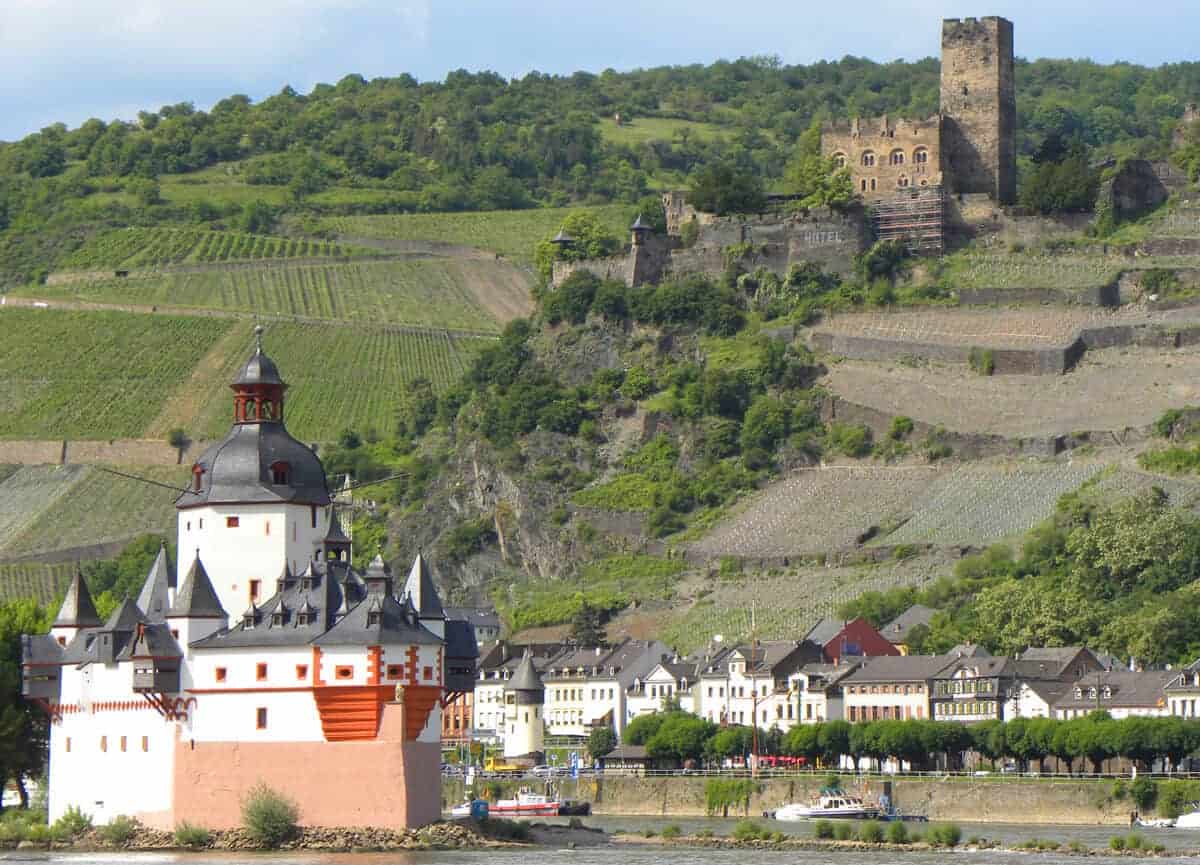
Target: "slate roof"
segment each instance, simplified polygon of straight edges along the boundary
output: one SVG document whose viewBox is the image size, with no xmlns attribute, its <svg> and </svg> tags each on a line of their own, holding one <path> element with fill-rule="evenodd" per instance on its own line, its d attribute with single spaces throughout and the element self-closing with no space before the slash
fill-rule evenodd
<svg viewBox="0 0 1200 865">
<path fill-rule="evenodd" d="M 544 687 L 541 676 L 535 668 L 531 652 L 526 651 L 517 666 L 511 678 L 505 682 L 504 689 L 508 691 L 542 691 Z"/>
<path fill-rule="evenodd" d="M 1053 704 L 1055 709 L 1159 708 L 1165 704 L 1165 687 L 1177 676 L 1177 671 L 1144 671 L 1110 670 L 1097 674 L 1089 674 L 1084 679 L 1069 685 L 1061 698 Z M 1099 695 L 1088 697 L 1092 688 L 1099 688 Z M 1109 689 L 1109 697 L 1102 694 L 1106 685 Z M 1077 699 L 1075 695 L 1076 688 L 1080 689 L 1081 697 Z"/>
<path fill-rule="evenodd" d="M 291 436 L 280 421 L 261 421 L 256 423 L 234 424 L 224 438 L 207 449 L 196 462 L 202 469 L 200 491 L 190 488 L 176 499 L 176 507 L 180 509 L 215 503 L 243 503 L 288 502 L 324 506 L 330 503 L 324 469 L 313 450 Z M 273 485 L 271 466 L 277 462 L 287 462 L 290 468 L 288 485 Z"/>
<path fill-rule="evenodd" d="M 497 612 L 490 608 L 466 607 L 445 607 L 444 609 L 447 620 L 459 620 L 466 621 L 474 627 L 485 627 L 498 629 L 500 625 L 500 620 Z"/>
<path fill-rule="evenodd" d="M 1061 678 L 1071 665 L 1083 652 L 1086 656 L 1094 658 L 1090 650 L 1082 647 L 1036 647 L 1027 649 L 1017 657 L 1019 673 L 1024 677 Z"/>
<path fill-rule="evenodd" d="M 940 679 L 951 679 L 961 670 L 971 670 L 975 676 L 980 678 L 1013 677 L 1017 671 L 1017 663 L 1007 657 L 960 655 L 952 651 L 941 657 L 949 659 L 948 665 L 934 677 Z"/>
<path fill-rule="evenodd" d="M 933 608 L 916 604 L 910 607 L 880 629 L 880 633 L 889 641 L 895 644 L 902 644 L 906 642 L 912 629 L 920 625 L 928 626 L 936 612 Z"/>
<path fill-rule="evenodd" d="M 55 665 L 63 663 L 65 651 L 55 638 L 47 634 L 21 635 L 22 655 L 22 664 L 27 665 Z"/>
<path fill-rule="evenodd" d="M 315 639 L 313 643 L 320 646 L 347 645 L 433 644 L 442 642 L 437 636 L 410 618 L 408 608 L 390 594 L 372 593 L 343 616 L 326 632 Z"/>
<path fill-rule="evenodd" d="M 76 627 L 81 628 L 98 627 L 101 623 L 89 590 L 80 572 L 76 571 L 68 588 L 65 598 L 53 625 L 55 627 Z"/>
<path fill-rule="evenodd" d="M 137 601 L 137 605 L 144 613 L 148 622 L 164 622 L 169 606 L 169 590 L 176 587 L 174 572 L 166 552 L 165 543 L 160 548 L 152 565 Z"/>
<path fill-rule="evenodd" d="M 329 512 L 330 522 L 323 542 L 327 544 L 349 544 L 350 540 L 345 534 L 341 526 L 341 523 L 336 511 L 336 507 L 331 507 Z"/>
<path fill-rule="evenodd" d="M 603 760 L 645 760 L 650 758 L 645 745 L 637 745 L 621 744 L 599 759 Z"/>
<path fill-rule="evenodd" d="M 165 618 L 212 618 L 224 620 L 228 619 L 227 611 L 224 610 L 208 575 L 197 554 L 176 596 L 174 603 L 166 613 Z"/>
<path fill-rule="evenodd" d="M 137 627 L 145 623 L 145 618 L 132 600 L 126 597 L 113 612 L 103 626 L 80 631 L 68 645 L 63 656 L 64 663 L 84 665 L 101 661 L 110 649 L 113 661 L 129 660 L 131 648 Z"/>
<path fill-rule="evenodd" d="M 255 351 L 241 368 L 234 380 L 234 385 L 284 385 L 276 364 L 268 356 L 263 353 L 261 344 L 262 326 L 256 326 L 255 331 L 257 343 Z"/>
<path fill-rule="evenodd" d="M 181 648 L 166 625 L 161 624 L 149 624 L 142 628 L 140 634 L 136 633 L 129 652 L 130 658 L 141 658 L 145 657 L 173 659 L 182 658 L 183 653 Z"/>
<path fill-rule="evenodd" d="M 702 663 L 701 676 L 724 676 L 726 666 L 733 660 L 732 656 L 736 651 L 746 659 L 748 672 L 757 675 L 779 675 L 792 671 L 781 669 L 781 665 L 788 661 L 797 662 L 802 659 L 793 656 L 805 643 L 792 640 L 774 640 L 770 641 L 759 641 L 753 649 L 750 644 L 740 644 L 721 651 Z M 819 655 L 818 644 L 813 644 L 811 655 Z"/>
<path fill-rule="evenodd" d="M 478 659 L 479 655 L 478 645 L 475 638 L 475 629 L 469 622 L 459 619 L 447 620 L 445 628 L 446 657 L 458 659 Z"/>
<path fill-rule="evenodd" d="M 817 662 L 806 664 L 798 671 L 809 678 L 810 691 L 835 685 L 855 671 L 861 665 L 861 659 L 853 658 L 837 664 L 821 662 Z M 816 688 L 812 687 L 815 683 Z"/>
<path fill-rule="evenodd" d="M 1053 708 L 1056 702 L 1064 696 L 1075 685 L 1059 680 L 1022 680 L 1022 684 L 1044 701 L 1049 707 Z"/>
<path fill-rule="evenodd" d="M 140 624 L 146 623 L 145 617 L 134 601 L 126 596 L 104 624 L 102 630 L 109 631 L 132 631 Z"/>
<path fill-rule="evenodd" d="M 404 587 L 403 595 L 412 605 L 421 619 L 446 618 L 438 593 L 422 554 L 418 552 L 412 566 Z"/>
<path fill-rule="evenodd" d="M 608 680 L 614 679 L 623 687 L 627 687 L 637 678 L 649 674 L 662 660 L 670 655 L 666 645 L 656 640 L 650 641 L 643 641 L 626 638 L 613 649 L 602 661 L 600 670 L 596 678 Z"/>
<path fill-rule="evenodd" d="M 810 629 L 804 638 L 823 648 L 838 635 L 845 626 L 845 622 L 838 619 L 824 618 Z"/>
<path fill-rule="evenodd" d="M 846 684 L 896 682 L 914 682 L 932 679 L 954 662 L 943 655 L 910 655 L 908 656 L 883 656 L 864 658 L 860 667 L 843 680 Z"/>
</svg>

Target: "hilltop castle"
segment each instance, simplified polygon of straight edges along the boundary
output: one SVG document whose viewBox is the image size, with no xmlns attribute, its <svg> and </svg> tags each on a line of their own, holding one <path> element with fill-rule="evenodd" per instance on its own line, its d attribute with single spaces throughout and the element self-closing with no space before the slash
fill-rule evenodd
<svg viewBox="0 0 1200 865">
<path fill-rule="evenodd" d="M 994 16 L 985 18 L 945 19 L 942 28 L 942 53 L 939 113 L 925 119 L 857 118 L 826 123 L 822 130 L 822 153 L 850 171 L 855 191 L 866 201 L 875 202 L 920 189 L 940 186 L 953 195 L 985 194 L 998 204 L 1013 204 L 1016 197 L 1016 108 L 1012 22 Z"/>
<path fill-rule="evenodd" d="M 349 542 L 330 499 L 323 465 L 313 449 L 291 437 L 284 424 L 285 381 L 264 351 L 260 342 L 233 382 L 233 426 L 193 464 L 191 482 L 176 501 L 179 557 L 188 564 L 180 581 L 161 550 L 136 602 L 128 598 L 102 623 L 84 580 L 77 574 L 48 635 L 23 638 L 23 694 L 46 710 L 50 719 L 49 814 L 51 822 L 75 805 L 102 824 L 121 814 L 167 830 L 183 819 L 216 829 L 240 825 L 240 800 L 260 782 L 296 800 L 305 825 L 383 825 L 405 829 L 439 817 L 440 709 L 472 688 L 478 648 L 470 624 L 446 617 L 425 560 L 419 554 L 402 588 L 378 556 L 361 574 L 351 566 Z"/>
</svg>

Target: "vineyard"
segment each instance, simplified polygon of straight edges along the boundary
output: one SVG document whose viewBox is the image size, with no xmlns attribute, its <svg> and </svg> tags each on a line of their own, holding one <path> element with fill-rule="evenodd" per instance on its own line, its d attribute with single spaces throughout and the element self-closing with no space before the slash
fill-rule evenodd
<svg viewBox="0 0 1200 865">
<path fill-rule="evenodd" d="M 313 323 L 275 323 L 267 329 L 265 346 L 287 380 L 293 383 L 286 405 L 287 428 L 301 440 L 331 441 L 345 428 L 390 432 L 405 382 L 417 377 L 429 378 L 439 390 L 453 382 L 488 339 L 461 336 L 443 332 L 408 332 Z M 229 429 L 230 398 L 227 386 L 252 345 L 251 325 L 243 322 L 245 351 L 233 351 L 203 385 L 206 396 L 198 417 L 185 426 L 198 437 L 219 437 Z"/>
<path fill-rule="evenodd" d="M 1200 255 L 1109 256 L 1083 253 L 1065 255 L 1042 253 L 993 254 L 970 252 L 950 256 L 945 259 L 941 280 L 953 288 L 992 289 L 1062 289 L 1079 291 L 1111 283 L 1124 271 L 1157 268 L 1200 268 Z M 1178 230 L 1182 235 L 1193 229 L 1185 227 L 1190 219 L 1181 216 Z"/>
<path fill-rule="evenodd" d="M 700 592 L 703 596 L 684 611 L 670 616 L 660 638 L 684 652 L 704 646 L 717 633 L 728 643 L 750 637 L 752 623 L 759 639 L 797 639 L 821 618 L 835 616 L 839 607 L 868 590 L 882 591 L 899 586 L 920 585 L 950 571 L 952 566 L 934 557 L 915 557 L 868 567 L 806 567 L 760 577 L 739 574 L 721 578 Z"/>
<path fill-rule="evenodd" d="M 9 533 L 7 541 L 0 535 L 0 556 L 18 557 L 129 539 L 148 532 L 172 533 L 175 522 L 174 494 L 171 490 L 115 476 L 93 467 L 72 467 L 74 480 L 69 495 L 58 495 L 19 531 Z M 119 467 L 122 472 L 181 487 L 187 481 L 187 468 L 136 467 Z"/>
<path fill-rule="evenodd" d="M 59 499 L 74 491 L 86 472 L 83 466 L 28 466 L 20 468 L 0 484 L 0 550 L 2 550 L 43 512 L 54 505 Z"/>
<path fill-rule="evenodd" d="M 836 466 L 819 469 L 801 470 L 755 494 L 737 513 L 721 522 L 708 535 L 693 545 L 696 550 L 716 556 L 773 557 L 831 552 L 855 546 L 856 540 L 870 528 L 895 525 L 907 514 L 910 501 L 939 476 L 940 470 L 932 467 Z"/>
<path fill-rule="evenodd" d="M 0 342 L 0 438 L 109 438 L 138 436 L 158 412 L 164 397 L 185 381 L 208 347 L 232 325 L 223 319 L 141 315 L 113 312 L 74 312 L 11 308 L 0 311 L 5 339 Z"/>
<path fill-rule="evenodd" d="M 323 265 L 278 266 L 161 274 L 148 278 L 84 281 L 27 287 L 15 292 L 47 299 L 224 310 L 336 320 L 409 324 L 474 331 L 497 331 L 498 323 L 480 301 L 486 294 L 528 303 L 528 284 L 519 272 L 491 262 L 440 259 Z"/>
<path fill-rule="evenodd" d="M 916 503 L 912 517 L 902 526 L 878 541 L 889 545 L 927 543 L 941 546 L 958 545 L 982 546 L 1022 534 L 1051 515 L 1059 498 L 1076 489 L 1103 470 L 1102 463 L 1057 463 L 1005 465 L 967 465 L 937 479 Z"/>
<path fill-rule="evenodd" d="M 123 228 L 102 233 L 92 238 L 63 262 L 61 267 L 71 270 L 82 270 L 111 267 L 134 268 L 151 268 L 183 263 L 204 263 L 274 259 L 363 256 L 375 254 L 373 250 L 341 245 L 334 242 L 193 229 L 163 228 Z"/>
<path fill-rule="evenodd" d="M 56 563 L 52 564 L 32 563 L 0 563 L 0 603 L 19 599 L 32 598 L 43 604 L 50 604 L 63 595 L 76 569 L 76 563 Z"/>
<path fill-rule="evenodd" d="M 525 210 L 339 217 L 326 220 L 326 224 L 331 230 L 348 239 L 357 237 L 384 240 L 436 241 L 491 250 L 516 261 L 531 262 L 535 244 L 555 234 L 568 214 L 582 209 L 594 213 L 611 232 L 624 242 L 634 215 L 628 205 L 605 205 L 588 208 L 541 208 Z"/>
</svg>

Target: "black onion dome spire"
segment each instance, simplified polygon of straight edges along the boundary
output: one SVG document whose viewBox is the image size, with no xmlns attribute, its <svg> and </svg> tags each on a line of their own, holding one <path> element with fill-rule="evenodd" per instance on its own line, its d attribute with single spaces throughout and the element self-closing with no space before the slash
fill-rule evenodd
<svg viewBox="0 0 1200 865">
<path fill-rule="evenodd" d="M 280 375 L 277 365 L 263 352 L 262 341 L 263 327 L 259 324 L 255 328 L 256 346 L 255 351 L 241 368 L 233 383 L 234 388 L 240 385 L 269 385 L 286 387 Z"/>
</svg>

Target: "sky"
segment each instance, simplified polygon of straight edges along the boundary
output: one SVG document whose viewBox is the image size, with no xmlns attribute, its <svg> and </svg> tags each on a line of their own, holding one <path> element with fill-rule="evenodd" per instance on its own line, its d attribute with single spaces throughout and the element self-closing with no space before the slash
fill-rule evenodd
<svg viewBox="0 0 1200 865">
<path fill-rule="evenodd" d="M 941 18 L 1001 14 L 1014 22 L 1017 55 L 1025 57 L 1087 57 L 1103 63 L 1121 60 L 1150 65 L 1197 59 L 1194 34 L 1200 27 L 1200 2 L 1189 0 L 991 0 L 985 4 L 955 0 L 873 0 L 851 3 L 805 0 L 317 0 L 0 0 L 0 140 L 14 140 L 59 120 L 73 127 L 89 117 L 132 119 L 139 110 L 187 101 L 204 110 L 230 93 L 244 93 L 257 101 L 289 85 L 302 92 L 355 72 L 369 78 L 409 73 L 422 80 L 440 80 L 451 69 L 491 70 L 512 78 L 531 72 L 564 73 L 707 62 L 759 54 L 778 55 L 785 63 L 805 63 L 853 54 L 883 61 L 937 55 Z"/>
</svg>

